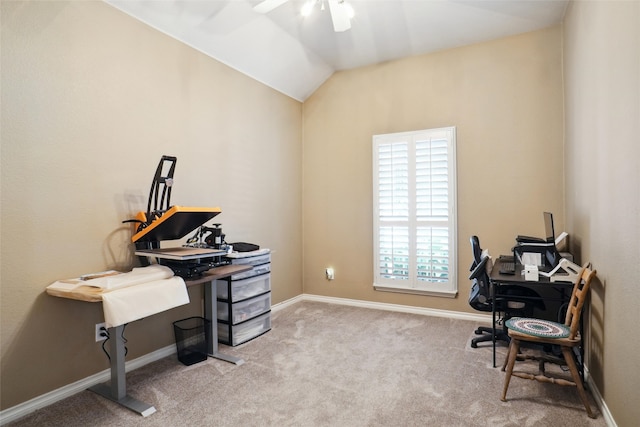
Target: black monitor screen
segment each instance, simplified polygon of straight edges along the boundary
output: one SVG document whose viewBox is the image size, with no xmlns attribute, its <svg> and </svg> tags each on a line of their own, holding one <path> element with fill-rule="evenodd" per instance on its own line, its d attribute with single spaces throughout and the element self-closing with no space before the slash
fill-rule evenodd
<svg viewBox="0 0 640 427">
<path fill-rule="evenodd" d="M 544 220 L 545 226 L 546 242 L 552 244 L 546 251 L 546 261 L 548 268 L 554 268 L 559 262 L 560 256 L 555 246 L 555 233 L 554 226 L 553 217 L 552 213 L 548 212 L 544 212 Z"/>
<path fill-rule="evenodd" d="M 548 212 L 544 212 L 545 235 L 547 243 L 555 242 L 555 235 L 554 228 L 553 217 L 552 213 Z"/>
</svg>

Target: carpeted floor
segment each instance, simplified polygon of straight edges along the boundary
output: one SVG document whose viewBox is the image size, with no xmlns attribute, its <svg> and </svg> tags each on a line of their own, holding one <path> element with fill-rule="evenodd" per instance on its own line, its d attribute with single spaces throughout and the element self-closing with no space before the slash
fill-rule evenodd
<svg viewBox="0 0 640 427">
<path fill-rule="evenodd" d="M 591 399 L 597 419 L 588 418 L 575 389 L 513 378 L 506 403 L 499 400 L 505 374 L 498 368 L 492 368 L 490 343 L 475 350 L 469 346 L 475 326 L 474 322 L 314 302 L 301 302 L 272 313 L 272 331 L 239 347 L 219 346 L 222 352 L 244 358 L 245 364 L 238 366 L 213 359 L 186 367 L 172 356 L 127 373 L 127 390 L 131 396 L 155 406 L 157 411 L 146 419 L 87 390 L 31 414 L 9 426 L 363 426 L 605 426 L 606 422 Z M 500 347 L 497 361 L 500 366 L 507 348 Z"/>
</svg>

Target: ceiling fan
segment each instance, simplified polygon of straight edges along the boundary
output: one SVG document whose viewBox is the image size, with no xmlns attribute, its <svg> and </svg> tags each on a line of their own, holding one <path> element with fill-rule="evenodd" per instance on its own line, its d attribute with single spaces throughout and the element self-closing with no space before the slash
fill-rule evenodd
<svg viewBox="0 0 640 427">
<path fill-rule="evenodd" d="M 302 13 L 303 15 L 311 13 L 314 6 L 318 4 L 322 11 L 325 7 L 325 3 L 328 3 L 335 33 L 336 32 L 343 32 L 351 28 L 351 19 L 353 15 L 353 10 L 350 5 L 347 4 L 345 0 L 307 0 L 302 9 Z M 263 0 L 253 8 L 256 12 L 265 14 L 280 6 L 290 0 Z"/>
</svg>

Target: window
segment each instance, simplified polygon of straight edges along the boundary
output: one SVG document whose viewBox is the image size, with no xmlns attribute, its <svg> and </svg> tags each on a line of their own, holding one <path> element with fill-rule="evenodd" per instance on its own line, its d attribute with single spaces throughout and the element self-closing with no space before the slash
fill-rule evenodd
<svg viewBox="0 0 640 427">
<path fill-rule="evenodd" d="M 456 196 L 455 127 L 380 135 L 373 136 L 374 242 L 374 288 L 378 290 L 437 295 L 454 297 L 457 293 L 456 266 Z"/>
</svg>

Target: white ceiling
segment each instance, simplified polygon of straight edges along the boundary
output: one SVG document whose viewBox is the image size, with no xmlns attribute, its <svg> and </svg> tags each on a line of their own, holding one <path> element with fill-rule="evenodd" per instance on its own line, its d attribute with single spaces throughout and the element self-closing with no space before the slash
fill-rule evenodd
<svg viewBox="0 0 640 427">
<path fill-rule="evenodd" d="M 267 14 L 258 14 L 252 7 L 262 0 L 104 0 L 105 2 L 245 74 L 299 101 L 303 101 L 336 71 L 380 63 L 386 61 L 470 44 L 536 30 L 561 22 L 568 0 L 348 0 L 355 12 L 351 30 L 339 33 L 334 32 L 328 8 L 324 11 L 317 9 L 310 17 L 304 18 L 299 13 L 305 0 L 290 0 Z"/>
</svg>

